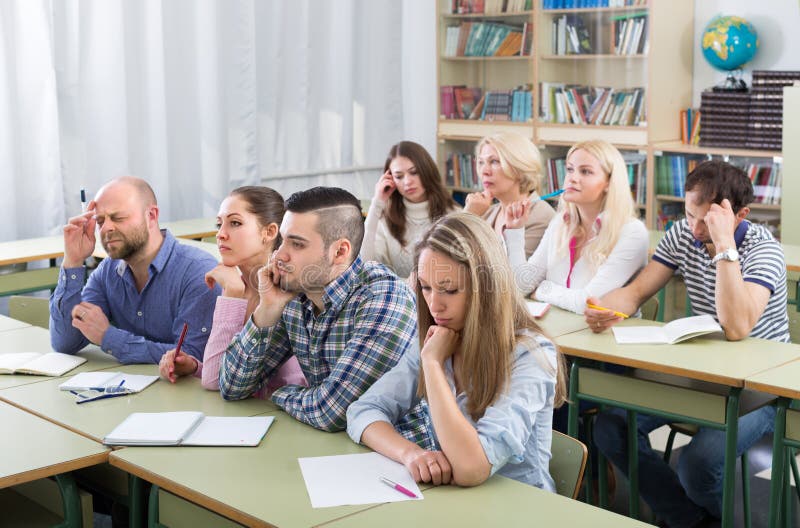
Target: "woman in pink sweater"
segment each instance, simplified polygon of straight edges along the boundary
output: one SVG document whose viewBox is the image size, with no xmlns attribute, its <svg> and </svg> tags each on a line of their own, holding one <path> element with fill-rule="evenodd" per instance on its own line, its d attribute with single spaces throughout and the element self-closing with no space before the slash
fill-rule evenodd
<svg viewBox="0 0 800 528">
<path fill-rule="evenodd" d="M 259 186 L 244 186 L 233 190 L 222 202 L 217 218 L 217 240 L 222 262 L 205 275 L 205 280 L 210 289 L 219 284 L 223 294 L 217 298 L 211 332 L 207 342 L 202 363 L 188 354 L 171 350 L 164 354 L 159 365 L 161 375 L 173 383 L 181 376 L 194 375 L 201 378 L 203 387 L 210 390 L 219 390 L 218 380 L 221 360 L 232 339 L 240 331 L 259 303 L 258 286 L 258 270 L 267 263 L 269 256 L 280 244 L 279 226 L 284 214 L 284 201 L 279 193 L 267 187 Z M 260 397 L 267 397 L 277 388 L 287 384 L 308 385 L 296 359 L 293 355 L 256 395 Z"/>
</svg>

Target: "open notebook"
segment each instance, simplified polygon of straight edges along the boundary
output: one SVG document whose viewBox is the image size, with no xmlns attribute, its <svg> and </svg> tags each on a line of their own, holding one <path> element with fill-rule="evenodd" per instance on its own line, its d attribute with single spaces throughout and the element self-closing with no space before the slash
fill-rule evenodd
<svg viewBox="0 0 800 528">
<path fill-rule="evenodd" d="M 722 328 L 709 314 L 678 319 L 662 326 L 639 326 L 611 327 L 618 344 L 673 344 L 699 336 L 715 332 L 721 332 Z"/>
<path fill-rule="evenodd" d="M 33 352 L 0 354 L 0 374 L 27 374 L 49 376 L 60 376 L 87 361 L 85 357 L 71 355 L 54 352 L 45 353 Z"/>
<path fill-rule="evenodd" d="M 159 379 L 157 375 L 140 375 L 117 372 L 95 371 L 97 372 L 83 372 L 76 375 L 59 385 L 59 390 L 72 391 L 103 390 L 110 388 L 114 388 L 118 387 L 127 393 L 133 393 L 140 392 Z"/>
<path fill-rule="evenodd" d="M 103 443 L 107 445 L 152 446 L 257 446 L 273 422 L 274 417 L 207 417 L 201 412 L 163 412 L 161 413 L 133 413 L 104 438 Z"/>
</svg>

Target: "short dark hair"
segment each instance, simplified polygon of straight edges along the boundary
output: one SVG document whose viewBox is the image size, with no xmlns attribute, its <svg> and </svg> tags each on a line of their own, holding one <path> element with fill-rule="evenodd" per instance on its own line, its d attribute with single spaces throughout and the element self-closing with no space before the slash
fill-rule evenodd
<svg viewBox="0 0 800 528">
<path fill-rule="evenodd" d="M 700 203 L 709 203 L 720 204 L 724 199 L 728 199 L 735 214 L 754 200 L 754 193 L 752 183 L 747 175 L 743 170 L 728 163 L 718 160 L 711 160 L 700 163 L 688 176 L 685 185 L 685 192 L 697 191 Z"/>
<path fill-rule="evenodd" d="M 230 192 L 230 196 L 237 196 L 246 202 L 248 211 L 256 216 L 260 227 L 262 228 L 274 223 L 280 226 L 285 212 L 283 197 L 276 191 L 266 186 L 243 186 L 235 189 Z M 281 237 L 279 232 L 273 246 L 276 248 L 281 244 Z"/>
<path fill-rule="evenodd" d="M 293 193 L 285 202 L 286 211 L 296 213 L 305 213 L 312 212 L 317 215 L 317 230 L 321 236 L 326 249 L 335 241 L 344 238 L 350 241 L 352 248 L 352 261 L 359 254 L 364 235 L 364 225 L 360 201 L 352 194 L 341 188 L 321 186 Z"/>
</svg>

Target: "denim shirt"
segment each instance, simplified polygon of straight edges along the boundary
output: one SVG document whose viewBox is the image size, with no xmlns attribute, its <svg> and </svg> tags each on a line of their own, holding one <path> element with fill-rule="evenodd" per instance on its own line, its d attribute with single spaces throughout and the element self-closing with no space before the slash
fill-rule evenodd
<svg viewBox="0 0 800 528">
<path fill-rule="evenodd" d="M 526 334 L 530 337 L 519 339 L 514 351 L 515 357 L 509 386 L 476 422 L 466 411 L 466 393 L 456 394 L 451 357 L 445 362 L 445 374 L 462 413 L 477 431 L 480 442 L 491 465 L 491 474 L 499 474 L 550 491 L 555 491 L 554 482 L 549 473 L 549 461 L 551 456 L 552 418 L 555 391 L 556 353 L 553 343 L 539 335 Z M 419 345 L 415 346 L 404 355 L 396 366 L 379 380 L 357 401 L 350 406 L 347 412 L 347 432 L 356 443 L 360 442 L 363 431 L 373 422 L 381 421 L 393 424 L 420 401 L 417 392 L 420 357 Z M 428 415 L 433 442 L 439 450 L 432 423 Z"/>
<path fill-rule="evenodd" d="M 167 350 L 175 348 L 185 321 L 189 327 L 181 350 L 200 360 L 210 332 L 216 297 L 220 294 L 219 286 L 209 290 L 204 281 L 204 275 L 218 264 L 213 256 L 201 249 L 179 243 L 168 231 L 162 230 L 164 240 L 157 254 L 149 266 L 149 278 L 141 293 L 137 289 L 132 272 L 124 260 L 105 258 L 84 284 L 86 267 L 64 268 L 60 270 L 57 286 L 50 300 L 50 327 L 52 348 L 63 353 L 74 354 L 90 343 L 79 330 L 73 327 L 71 313 L 74 306 L 83 301 L 98 305 L 109 320 L 110 325 L 99 344 L 103 351 L 114 356 L 121 363 L 157 363 Z"/>
</svg>

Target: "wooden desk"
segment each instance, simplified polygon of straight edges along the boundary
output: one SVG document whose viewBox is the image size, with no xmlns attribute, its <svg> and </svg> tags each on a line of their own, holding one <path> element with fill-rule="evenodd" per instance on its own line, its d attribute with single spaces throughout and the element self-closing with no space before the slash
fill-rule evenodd
<svg viewBox="0 0 800 528">
<path fill-rule="evenodd" d="M 610 330 L 600 334 L 585 330 L 555 338 L 563 353 L 575 357 L 570 376 L 570 411 L 569 428 L 571 436 L 577 432 L 577 404 L 580 399 L 627 409 L 630 423 L 635 423 L 636 413 L 641 412 L 661 416 L 674 421 L 689 422 L 726 431 L 726 442 L 723 500 L 723 526 L 733 527 L 733 500 L 738 416 L 764 403 L 765 398 L 751 397 L 739 404 L 745 378 L 800 358 L 800 346 L 757 339 L 729 342 L 721 338 L 700 338 L 675 345 L 618 345 Z M 677 376 L 691 380 L 686 386 L 625 375 L 611 374 L 586 365 L 585 359 L 595 360 L 642 369 L 653 373 Z M 638 514 L 638 454 L 635 427 L 629 427 L 629 460 L 631 488 L 630 507 L 633 517 Z M 627 320 L 622 325 L 655 324 L 647 321 Z M 717 384 L 716 390 L 698 382 Z M 605 475 L 600 472 L 601 481 Z"/>
<path fill-rule="evenodd" d="M 297 421 L 281 411 L 275 411 L 276 420 L 257 448 L 228 448 L 172 447 L 160 448 L 128 447 L 114 452 L 109 458 L 109 464 L 150 482 L 167 491 L 237 522 L 250 526 L 308 527 L 373 507 L 374 505 L 346 506 L 312 509 L 297 458 L 370 452 L 367 448 L 353 443 L 345 433 L 324 433 Z M 160 521 L 168 525 L 167 512 L 162 510 Z"/>
<path fill-rule="evenodd" d="M 638 521 L 564 497 L 497 475 L 479 486 L 471 488 L 460 488 L 453 486 L 435 487 L 424 492 L 424 500 L 384 504 L 322 525 L 332 528 L 370 528 L 380 526 L 494 526 L 501 527 L 562 526 L 573 528 L 627 528 L 649 526 Z"/>
<path fill-rule="evenodd" d="M 4 242 L 0 243 L 0 266 L 18 263 L 23 263 L 60 258 L 64 256 L 64 248 L 63 235 L 58 235 Z M 214 236 L 217 232 L 214 219 L 191 219 L 167 223 L 160 227 L 167 228 L 182 242 L 189 239 L 202 238 L 208 236 Z M 95 256 L 106 256 L 98 240 Z M 215 248 L 215 244 L 209 244 Z"/>
<path fill-rule="evenodd" d="M 218 230 L 216 224 L 216 218 L 195 218 L 193 219 L 187 219 L 164 223 L 159 227 L 168 229 L 176 238 L 199 239 L 215 236 Z"/>
<path fill-rule="evenodd" d="M 23 263 L 41 260 L 55 259 L 63 256 L 63 235 L 56 235 L 54 236 L 43 237 L 13 241 L 9 241 L 0 243 L 0 265 L 5 265 L 17 263 Z"/>
<path fill-rule="evenodd" d="M 59 390 L 58 386 L 66 378 L 46 378 L 42 382 L 18 386 L 0 390 L 0 399 L 99 442 L 131 413 L 136 412 L 199 411 L 211 416 L 251 416 L 277 410 L 276 406 L 268 401 L 253 398 L 234 402 L 227 402 L 221 398 L 218 392 L 201 389 L 199 378 L 185 377 L 175 384 L 160 380 L 139 393 L 77 405 L 73 393 Z M 154 365 L 123 365 L 116 363 L 113 370 L 138 374 L 158 374 L 158 367 Z M 67 376 L 75 374 L 76 369 Z"/>
<path fill-rule="evenodd" d="M 588 328 L 585 318 L 582 314 L 577 314 L 552 306 L 551 306 L 543 317 L 536 319 L 536 322 L 545 334 L 552 339 L 566 334 L 586 329 Z"/>
<path fill-rule="evenodd" d="M 19 352 L 37 352 L 46 353 L 52 351 L 49 332 L 39 327 L 29 326 L 21 328 L 3 331 L 0 343 L 0 354 Z M 65 374 L 66 378 L 81 372 L 110 369 L 120 365 L 114 357 L 104 353 L 94 345 L 89 345 L 77 354 L 87 358 L 86 362 Z M 18 386 L 56 380 L 63 381 L 63 378 L 55 378 L 44 376 L 17 374 L 1 374 L 0 379 L 0 390 Z"/>
<path fill-rule="evenodd" d="M 3 425 L 4 434 L 0 435 L 0 451 L 3 455 L 0 459 L 0 489 L 11 486 L 48 477 L 55 476 L 61 492 L 64 503 L 64 515 L 68 526 L 79 526 L 81 521 L 81 510 L 77 487 L 69 472 L 105 462 L 110 450 L 98 443 L 71 432 L 8 404 L 0 402 L 0 421 Z"/>
<path fill-rule="evenodd" d="M 10 330 L 14 330 L 28 327 L 33 326 L 25 322 L 17 320 L 0 314 L 0 332 L 4 332 Z"/>
<path fill-rule="evenodd" d="M 800 399 L 800 361 L 795 361 L 748 377 L 745 381 L 745 386 L 750 389 L 768 393 L 779 397 L 776 407 L 775 429 L 773 435 L 773 449 L 772 474 L 770 488 L 770 500 L 769 527 L 780 526 L 781 502 L 785 501 L 787 516 L 791 510 L 789 500 L 791 500 L 787 448 L 800 448 L 800 410 L 789 408 L 793 399 Z"/>
</svg>

